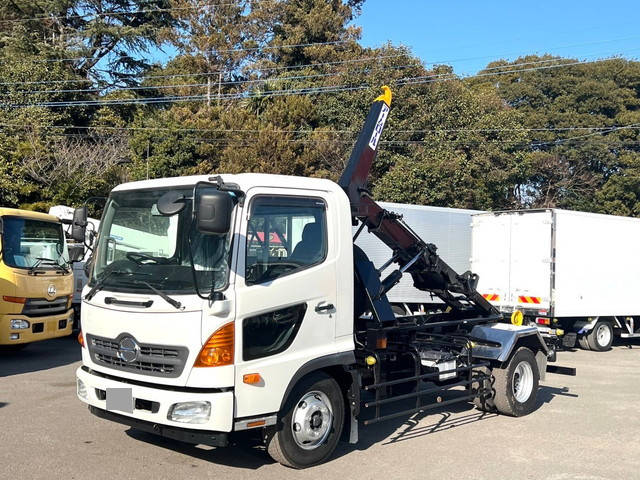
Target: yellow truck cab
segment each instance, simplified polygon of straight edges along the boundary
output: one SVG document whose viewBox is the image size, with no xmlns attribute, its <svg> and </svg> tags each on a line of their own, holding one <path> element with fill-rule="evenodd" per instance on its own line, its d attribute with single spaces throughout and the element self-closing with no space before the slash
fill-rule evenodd
<svg viewBox="0 0 640 480">
<path fill-rule="evenodd" d="M 71 306 L 73 291 L 73 274 L 68 262 L 69 258 L 61 221 L 55 216 L 36 212 L 7 208 L 0 208 L 0 347 L 9 346 L 21 347 L 31 342 L 69 335 L 72 333 L 73 313 Z"/>
</svg>

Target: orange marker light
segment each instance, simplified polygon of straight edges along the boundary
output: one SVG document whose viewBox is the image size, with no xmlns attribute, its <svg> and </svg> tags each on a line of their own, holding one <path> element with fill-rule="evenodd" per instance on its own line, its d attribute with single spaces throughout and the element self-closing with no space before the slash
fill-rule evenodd
<svg viewBox="0 0 640 480">
<path fill-rule="evenodd" d="M 4 296 L 2 297 L 4 301 L 14 303 L 25 304 L 26 302 L 26 298 L 24 297 L 6 296 Z"/>
<path fill-rule="evenodd" d="M 260 421 L 255 421 L 247 423 L 247 428 L 253 428 L 265 425 L 267 421 L 263 420 L 258 420 Z"/>
<path fill-rule="evenodd" d="M 78 334 L 78 335 L 77 339 L 80 345 L 84 348 L 85 348 L 85 345 L 84 338 L 81 330 Z"/>
<path fill-rule="evenodd" d="M 243 383 L 248 384 L 257 384 L 261 382 L 262 381 L 262 377 L 257 373 L 250 373 L 252 374 L 247 374 L 243 375 Z"/>
<path fill-rule="evenodd" d="M 234 322 L 230 322 L 215 331 L 207 341 L 201 350 L 193 367 L 214 367 L 234 364 Z"/>
</svg>

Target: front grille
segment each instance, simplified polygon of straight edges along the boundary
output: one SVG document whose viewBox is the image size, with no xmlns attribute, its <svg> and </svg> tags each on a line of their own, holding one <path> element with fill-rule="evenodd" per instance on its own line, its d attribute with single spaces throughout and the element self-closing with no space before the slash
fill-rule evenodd
<svg viewBox="0 0 640 480">
<path fill-rule="evenodd" d="M 63 297 L 59 297 L 53 300 L 48 300 L 44 298 L 28 298 L 25 303 L 21 314 L 31 317 L 37 317 L 56 314 L 63 313 L 67 310 L 68 297 L 64 296 Z"/>
<path fill-rule="evenodd" d="M 97 364 L 106 366 L 110 368 L 147 375 L 174 378 L 180 376 L 184 368 L 189 351 L 186 347 L 144 344 L 138 343 L 131 335 L 123 333 L 115 339 L 94 336 L 87 333 L 87 340 L 90 356 Z M 132 339 L 137 347 L 135 356 L 131 352 Z M 130 348 L 126 352 L 120 344 L 126 339 L 125 344 Z M 127 356 L 132 355 L 136 358 L 131 358 Z"/>
</svg>

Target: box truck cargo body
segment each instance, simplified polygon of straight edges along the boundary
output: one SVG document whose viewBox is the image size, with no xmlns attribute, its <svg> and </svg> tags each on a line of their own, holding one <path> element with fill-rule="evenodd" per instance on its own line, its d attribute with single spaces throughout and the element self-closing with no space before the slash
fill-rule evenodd
<svg viewBox="0 0 640 480">
<path fill-rule="evenodd" d="M 404 221 L 408 223 L 415 232 L 426 241 L 438 245 L 438 253 L 455 271 L 462 272 L 470 270 L 471 244 L 471 218 L 473 214 L 483 213 L 482 211 L 474 210 L 415 205 L 386 202 L 379 202 L 382 207 L 392 212 L 402 215 Z M 411 275 L 404 275 L 398 284 L 387 293 L 387 297 L 397 311 L 403 310 L 410 313 L 424 310 L 432 306 L 437 307 L 444 304 L 437 296 L 432 298 L 429 294 L 414 287 Z M 357 237 L 355 244 L 363 250 L 378 270 L 392 257 L 392 250 L 365 228 Z M 390 265 L 381 272 L 383 277 L 393 271 L 394 266 Z M 358 229 L 354 226 L 353 231 L 355 236 Z"/>
<path fill-rule="evenodd" d="M 610 348 L 614 333 L 627 337 L 640 336 L 640 300 L 637 293 L 640 286 L 640 253 L 636 245 L 640 237 L 640 219 L 557 209 L 532 210 L 490 213 L 474 215 L 472 221 L 472 243 L 471 270 L 479 275 L 478 291 L 488 300 L 506 314 L 518 309 L 523 312 L 526 320 L 537 325 L 548 338 L 563 337 L 565 346 L 571 346 L 577 339 L 582 347 L 595 350 L 606 350 Z"/>
</svg>

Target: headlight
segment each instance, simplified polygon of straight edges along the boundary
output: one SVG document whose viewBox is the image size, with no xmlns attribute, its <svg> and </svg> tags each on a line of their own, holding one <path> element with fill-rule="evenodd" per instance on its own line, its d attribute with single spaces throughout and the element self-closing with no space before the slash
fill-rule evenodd
<svg viewBox="0 0 640 480">
<path fill-rule="evenodd" d="M 211 411 L 211 404 L 207 401 L 197 401 L 195 402 L 186 402 L 173 404 L 169 410 L 167 418 L 172 421 L 184 423 L 200 424 L 205 423 L 209 420 Z"/>
<path fill-rule="evenodd" d="M 22 319 L 11 319 L 10 322 L 10 329 L 15 330 L 27 329 L 30 327 L 30 323 L 26 320 Z"/>
<path fill-rule="evenodd" d="M 85 399 L 87 399 L 87 392 L 86 387 L 84 383 L 81 379 L 77 379 L 77 394 L 80 398 Z"/>
</svg>

